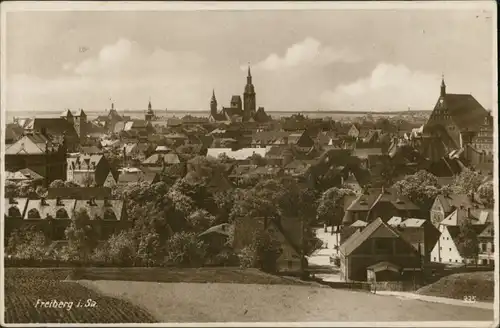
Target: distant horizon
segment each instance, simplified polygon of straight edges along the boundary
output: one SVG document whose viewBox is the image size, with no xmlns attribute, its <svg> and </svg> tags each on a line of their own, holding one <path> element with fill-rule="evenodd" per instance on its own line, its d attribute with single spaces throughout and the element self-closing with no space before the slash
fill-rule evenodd
<svg viewBox="0 0 500 328">
<path fill-rule="evenodd" d="M 99 7 L 100 11 L 71 10 L 73 3 L 64 3 L 65 11 L 30 11 L 28 6 L 22 11 L 6 12 L 4 33 L 5 77 L 1 84 L 6 85 L 3 106 L 24 111 L 73 107 L 105 109 L 110 103 L 125 104 L 132 110 L 147 108 L 148 99 L 152 99 L 152 105 L 192 112 L 208 110 L 213 89 L 217 98 L 218 108 L 229 105 L 231 97 L 244 93 L 249 65 L 256 94 L 256 107 L 262 106 L 272 113 L 289 112 L 362 112 L 385 113 L 404 111 L 409 107 L 415 111 L 432 110 L 439 96 L 442 75 L 450 93 L 471 94 L 486 108 L 496 108 L 496 87 L 495 6 L 490 1 L 463 8 L 460 3 L 443 4 L 438 11 L 435 3 L 408 6 L 411 10 L 390 7 L 355 10 L 333 4 L 328 10 L 251 10 L 247 3 L 234 3 L 212 5 L 211 10 L 182 11 L 173 10 L 130 11 L 104 8 L 115 4 L 85 4 L 89 7 Z M 239 10 L 216 9 L 216 5 L 232 7 Z"/>
</svg>

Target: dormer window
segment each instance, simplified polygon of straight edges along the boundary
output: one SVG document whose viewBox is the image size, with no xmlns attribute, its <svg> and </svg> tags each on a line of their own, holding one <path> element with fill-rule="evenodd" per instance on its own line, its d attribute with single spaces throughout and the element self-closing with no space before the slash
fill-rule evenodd
<svg viewBox="0 0 500 328">
<path fill-rule="evenodd" d="M 28 219 L 39 219 L 41 218 L 40 215 L 39 211 L 35 208 L 34 208 L 28 211 Z"/>
<path fill-rule="evenodd" d="M 58 210 L 57 210 L 56 214 L 56 218 L 61 219 L 65 219 L 69 218 L 67 211 L 63 208 L 62 208 Z"/>
</svg>

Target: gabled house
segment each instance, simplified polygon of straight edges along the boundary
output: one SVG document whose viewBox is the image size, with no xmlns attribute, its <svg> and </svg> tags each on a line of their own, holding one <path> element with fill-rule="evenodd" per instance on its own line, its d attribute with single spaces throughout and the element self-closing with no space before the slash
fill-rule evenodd
<svg viewBox="0 0 500 328">
<path fill-rule="evenodd" d="M 414 277 L 415 272 L 421 272 L 421 257 L 417 250 L 394 230 L 380 219 L 376 219 L 363 229 L 354 233 L 343 243 L 339 246 L 340 260 L 340 273 L 343 280 L 348 281 L 365 281 L 373 279 L 373 274 L 376 281 L 393 281 L 408 280 Z"/>
<path fill-rule="evenodd" d="M 267 231 L 273 239 L 280 243 L 280 254 L 277 261 L 278 271 L 283 272 L 289 272 L 302 273 L 306 267 L 306 261 L 301 247 L 302 243 L 302 223 L 300 219 L 296 218 L 283 218 L 280 223 L 272 219 L 258 218 L 238 218 L 235 223 L 234 237 L 233 246 L 235 250 L 240 250 L 252 243 L 255 233 Z"/>
<path fill-rule="evenodd" d="M 112 172 L 110 165 L 106 158 L 102 155 L 82 155 L 78 154 L 67 158 L 67 181 L 70 181 L 82 186 L 102 186 L 106 180 L 110 172 Z"/>
<path fill-rule="evenodd" d="M 490 223 L 478 234 L 479 244 L 479 257 L 478 255 L 479 264 L 485 265 L 489 265 L 494 266 L 495 260 L 494 236 L 495 231 L 494 230 L 494 223 Z"/>
<path fill-rule="evenodd" d="M 377 218 L 381 218 L 385 223 L 394 216 L 398 216 L 404 218 L 419 217 L 420 212 L 420 208 L 413 203 L 408 198 L 398 195 L 394 189 L 388 188 L 373 188 L 367 190 L 353 201 L 345 211 L 343 222 L 344 225 L 348 225 L 358 220 L 369 222 L 371 222 Z"/>
<path fill-rule="evenodd" d="M 360 134 L 360 130 L 361 130 L 359 125 L 357 124 L 352 124 L 348 131 L 347 130 L 347 135 L 351 137 L 352 138 L 358 138 Z"/>
<path fill-rule="evenodd" d="M 66 180 L 66 149 L 64 143 L 53 142 L 42 135 L 38 133 L 32 133 L 24 136 L 11 145 L 5 147 L 5 171 L 16 172 L 25 169 L 29 169 L 41 176 L 44 177 L 47 185 L 51 182 L 57 179 Z"/>
<path fill-rule="evenodd" d="M 476 199 L 464 194 L 457 194 L 451 193 L 449 194 L 436 196 L 436 197 L 430 210 L 430 218 L 432 222 L 437 228 L 442 221 L 456 210 L 461 208 L 468 209 L 476 209 L 483 208 L 483 205 Z"/>
<path fill-rule="evenodd" d="M 435 228 L 429 220 L 413 218 L 403 219 L 400 217 L 393 217 L 386 223 L 396 231 L 421 254 L 423 260 L 426 262 L 430 262 L 430 254 L 432 249 L 438 240 L 440 235 L 439 229 Z"/>
<path fill-rule="evenodd" d="M 462 207 L 457 209 L 456 209 L 441 222 L 439 226 L 440 236 L 431 253 L 431 261 L 451 264 L 454 263 L 469 263 L 475 259 L 465 259 L 457 246 L 457 238 L 460 233 L 460 226 L 466 221 L 470 222 L 477 235 L 481 235 L 484 231 L 487 234 L 486 228 L 493 223 L 493 211 L 486 209 L 474 209 Z"/>
</svg>

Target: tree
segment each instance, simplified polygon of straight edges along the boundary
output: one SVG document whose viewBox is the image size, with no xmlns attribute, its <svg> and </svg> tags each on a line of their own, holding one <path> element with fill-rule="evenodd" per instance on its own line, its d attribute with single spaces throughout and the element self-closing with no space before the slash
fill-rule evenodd
<svg viewBox="0 0 500 328">
<path fill-rule="evenodd" d="M 258 166 L 263 166 L 267 165 L 267 160 L 259 154 L 255 153 L 253 155 L 249 157 L 251 164 Z"/>
<path fill-rule="evenodd" d="M 147 266 L 154 266 L 161 263 L 164 253 L 164 248 L 161 246 L 160 237 L 157 233 L 151 231 L 149 232 L 144 232 L 139 234 L 138 240 L 137 255 L 143 264 Z"/>
<path fill-rule="evenodd" d="M 64 181 L 60 179 L 55 179 L 57 180 L 52 181 L 49 186 L 49 188 L 63 188 L 65 187 L 65 183 Z"/>
<path fill-rule="evenodd" d="M 477 259 L 479 251 L 479 241 L 478 237 L 470 220 L 466 219 L 461 222 L 459 227 L 460 231 L 457 237 L 457 249 L 464 259 L 474 259 L 477 265 Z"/>
<path fill-rule="evenodd" d="M 85 263 L 88 262 L 90 256 L 97 245 L 99 236 L 92 226 L 90 217 L 85 209 L 81 209 L 74 212 L 70 225 L 66 228 L 65 233 L 68 240 L 68 257 L 82 261 Z"/>
<path fill-rule="evenodd" d="M 483 179 L 482 175 L 475 171 L 469 170 L 464 170 L 456 177 L 452 185 L 454 192 L 460 194 L 465 194 L 471 197 L 478 189 L 482 183 Z"/>
<path fill-rule="evenodd" d="M 422 212 L 422 215 L 428 215 L 436 196 L 441 192 L 441 188 L 438 183 L 437 178 L 433 175 L 423 170 L 422 170 L 414 174 L 408 175 L 403 179 L 395 183 L 393 187 L 403 196 L 406 197 L 418 206 L 419 206 Z"/>
<path fill-rule="evenodd" d="M 193 212 L 187 217 L 187 221 L 193 231 L 196 232 L 200 233 L 206 230 L 212 226 L 214 225 L 215 221 L 216 218 L 204 209 L 198 209 Z"/>
<path fill-rule="evenodd" d="M 165 258 L 166 264 L 174 264 L 191 267 L 195 267 L 203 264 L 206 253 L 206 244 L 197 238 L 197 234 L 192 232 L 180 232 L 172 235 L 166 243 L 166 256 Z"/>
<path fill-rule="evenodd" d="M 106 244 L 108 252 L 108 258 L 114 263 L 121 265 L 129 265 L 134 263 L 137 255 L 137 251 L 136 242 L 134 238 L 134 232 L 130 230 L 122 231 L 117 234 L 113 234 L 108 240 Z"/>
<path fill-rule="evenodd" d="M 317 210 L 317 216 L 319 220 L 333 226 L 339 226 L 342 224 L 343 214 L 343 201 L 345 196 L 354 195 L 354 191 L 348 189 L 333 187 L 324 192 L 319 200 Z"/>
<path fill-rule="evenodd" d="M 480 198 L 483 202 L 486 207 L 491 208 L 494 206 L 494 188 L 493 183 L 494 182 L 490 181 L 482 184 L 478 189 L 478 193 Z"/>
</svg>

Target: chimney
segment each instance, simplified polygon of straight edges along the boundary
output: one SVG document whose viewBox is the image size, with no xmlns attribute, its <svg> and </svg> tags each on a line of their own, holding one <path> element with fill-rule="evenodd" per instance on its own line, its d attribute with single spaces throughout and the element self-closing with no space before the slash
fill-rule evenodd
<svg viewBox="0 0 500 328">
<path fill-rule="evenodd" d="M 467 217 L 470 218 L 471 218 L 471 211 L 470 207 L 468 208 L 467 209 Z"/>
</svg>

